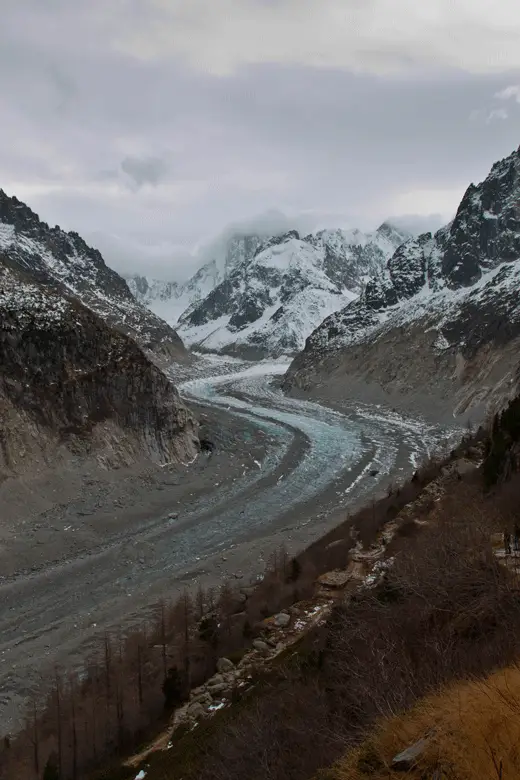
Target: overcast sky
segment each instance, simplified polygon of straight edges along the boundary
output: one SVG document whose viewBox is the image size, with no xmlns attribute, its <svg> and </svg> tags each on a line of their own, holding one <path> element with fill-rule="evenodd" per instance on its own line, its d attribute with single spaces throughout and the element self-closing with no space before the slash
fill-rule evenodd
<svg viewBox="0 0 520 780">
<path fill-rule="evenodd" d="M 451 218 L 468 183 L 484 178 L 492 164 L 520 144 L 520 3 L 516 0 L 170 0 L 1 0 L 0 43 L 0 187 L 30 204 L 45 220 L 94 239 L 117 270 L 141 270 L 174 278 L 186 264 L 190 248 L 216 234 L 228 223 L 254 222 L 256 216 L 277 210 L 297 224 L 348 224 L 369 227 L 391 215 L 418 215 L 425 227 Z"/>
</svg>

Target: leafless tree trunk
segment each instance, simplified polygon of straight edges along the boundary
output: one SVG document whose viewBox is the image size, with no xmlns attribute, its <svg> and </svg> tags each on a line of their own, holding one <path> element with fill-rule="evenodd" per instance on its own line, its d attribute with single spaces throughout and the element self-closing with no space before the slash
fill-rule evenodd
<svg viewBox="0 0 520 780">
<path fill-rule="evenodd" d="M 163 679 L 166 679 L 167 671 L 167 661 L 166 638 L 166 625 L 165 610 L 165 606 L 164 602 L 161 602 L 160 609 L 160 625 L 161 639 L 162 651 L 163 673 Z"/>
<path fill-rule="evenodd" d="M 143 689 L 142 666 L 142 652 L 141 641 L 142 640 L 138 639 L 137 650 L 137 678 L 138 696 L 139 706 L 142 707 L 143 703 Z"/>
<path fill-rule="evenodd" d="M 33 698 L 32 709 L 32 730 L 33 734 L 32 738 L 33 744 L 33 764 L 35 776 L 38 779 L 40 775 L 40 767 L 39 744 L 38 723 L 37 719 L 36 702 Z"/>
<path fill-rule="evenodd" d="M 106 690 L 107 704 L 107 708 L 110 697 L 111 691 L 111 646 L 109 634 L 105 633 L 104 638 L 104 657 L 105 679 Z"/>
<path fill-rule="evenodd" d="M 55 687 L 56 703 L 57 725 L 58 762 L 58 770 L 60 777 L 62 776 L 63 766 L 63 745 L 62 724 L 61 701 L 61 693 L 60 688 L 61 682 L 57 667 L 55 669 Z"/>
<path fill-rule="evenodd" d="M 72 780 L 77 780 L 78 774 L 78 747 L 77 730 L 76 707 L 76 696 L 75 681 L 73 677 L 70 680 L 71 715 L 72 754 Z"/>
<path fill-rule="evenodd" d="M 193 606 L 188 591 L 185 590 L 182 597 L 183 638 L 184 642 L 183 652 L 184 658 L 184 669 L 188 688 L 191 688 L 191 677 L 190 654 L 190 633 L 193 611 Z"/>
<path fill-rule="evenodd" d="M 118 743 L 121 748 L 123 740 L 124 706 L 124 696 L 123 651 L 122 640 L 120 636 L 119 641 L 118 664 L 115 685 L 116 709 L 117 730 L 118 738 Z"/>
<path fill-rule="evenodd" d="M 199 584 L 195 598 L 196 616 L 199 621 L 201 620 L 204 615 L 205 603 L 205 596 L 204 591 Z"/>
</svg>

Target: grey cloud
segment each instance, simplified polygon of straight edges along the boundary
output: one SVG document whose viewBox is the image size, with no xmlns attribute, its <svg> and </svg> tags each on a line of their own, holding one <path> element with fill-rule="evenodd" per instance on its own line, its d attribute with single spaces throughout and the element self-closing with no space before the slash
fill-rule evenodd
<svg viewBox="0 0 520 780">
<path fill-rule="evenodd" d="M 390 216 L 388 219 L 390 222 L 414 235 L 419 235 L 423 233 L 430 232 L 434 233 L 441 227 L 448 223 L 455 214 L 438 214 L 419 215 L 409 214 L 402 214 L 404 215 Z"/>
<path fill-rule="evenodd" d="M 138 59 L 116 44 L 128 29 L 146 28 L 150 5 L 143 1 L 120 4 L 119 27 L 112 3 L 91 2 L 80 7 L 67 1 L 8 0 L 0 28 L 0 110 L 2 117 L 2 144 L 0 148 L 0 186 L 28 201 L 48 222 L 105 238 L 107 259 L 120 267 L 154 264 L 154 268 L 186 268 L 193 260 L 191 248 L 231 223 L 298 226 L 343 224 L 373 227 L 389 215 L 417 211 L 423 220 L 438 212 L 448 219 L 468 183 L 484 177 L 493 162 L 519 145 L 520 104 L 496 96 L 520 81 L 520 72 L 512 70 L 499 74 L 466 74 L 454 68 L 416 69 L 413 75 L 376 75 L 343 69 L 274 63 L 237 66 L 229 76 L 214 76 L 188 66 L 184 57 Z M 486 123 L 486 117 L 502 108 L 509 118 Z M 402 59 L 410 56 L 406 48 L 390 41 Z M 297 6 L 288 0 L 287 14 Z M 235 0 L 224 0 L 232 9 Z"/>
<path fill-rule="evenodd" d="M 146 184 L 157 185 L 161 179 L 165 177 L 168 171 L 168 166 L 166 162 L 160 158 L 156 157 L 149 157 L 141 158 L 133 156 L 127 156 L 122 161 L 120 166 L 123 172 L 128 175 L 138 188 Z"/>
</svg>

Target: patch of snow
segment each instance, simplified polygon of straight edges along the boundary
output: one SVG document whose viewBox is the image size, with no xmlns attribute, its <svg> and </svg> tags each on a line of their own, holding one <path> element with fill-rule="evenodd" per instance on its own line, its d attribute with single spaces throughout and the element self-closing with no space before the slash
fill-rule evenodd
<svg viewBox="0 0 520 780">
<path fill-rule="evenodd" d="M 221 701 L 221 702 L 217 704 L 210 704 L 207 711 L 214 712 L 218 711 L 222 709 L 226 706 L 226 702 L 225 701 Z"/>
</svg>

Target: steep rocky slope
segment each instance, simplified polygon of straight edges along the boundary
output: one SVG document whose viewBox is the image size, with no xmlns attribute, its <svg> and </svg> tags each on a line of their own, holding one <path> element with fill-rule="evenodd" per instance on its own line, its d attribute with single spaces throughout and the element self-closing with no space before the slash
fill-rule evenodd
<svg viewBox="0 0 520 780">
<path fill-rule="evenodd" d="M 494 165 L 488 177 L 478 185 L 470 185 L 461 202 L 453 222 L 433 235 L 425 234 L 400 246 L 388 262 L 385 270 L 371 279 L 359 299 L 326 319 L 307 339 L 304 350 L 292 362 L 284 382 L 286 391 L 297 388 L 339 398 L 369 383 L 391 394 L 395 402 L 402 398 L 423 395 L 427 405 L 437 400 L 457 413 L 484 408 L 515 392 L 519 381 L 520 306 L 520 149 Z"/>
<path fill-rule="evenodd" d="M 0 253 L 0 480 L 30 471 L 33 477 L 41 468 L 68 464 L 91 456 L 104 466 L 123 465 L 143 456 L 160 463 L 192 455 L 196 450 L 196 425 L 191 414 L 181 401 L 175 388 L 166 377 L 145 355 L 132 339 L 107 325 L 105 321 L 73 298 L 62 295 L 54 286 L 44 285 L 20 270 L 10 267 L 10 258 Z"/>
<path fill-rule="evenodd" d="M 172 326 L 176 325 L 179 318 L 182 314 L 186 316 L 204 300 L 229 274 L 234 267 L 253 256 L 263 239 L 259 235 L 253 234 L 248 235 L 234 234 L 217 242 L 216 246 L 211 245 L 202 251 L 203 264 L 186 282 L 165 281 L 138 275 L 131 276 L 127 280 L 129 288 L 136 299 Z"/>
<path fill-rule="evenodd" d="M 186 343 L 200 349 L 255 358 L 293 354 L 302 348 L 306 337 L 324 318 L 358 296 L 370 275 L 379 270 L 398 245 L 408 236 L 385 223 L 374 234 L 364 234 L 359 231 L 325 230 L 302 238 L 295 230 L 266 240 L 253 252 L 234 264 L 227 276 L 198 306 L 192 307 L 179 318 L 179 332 Z"/>
<path fill-rule="evenodd" d="M 29 273 L 34 280 L 77 300 L 122 332 L 132 336 L 144 349 L 178 360 L 187 359 L 187 353 L 179 337 L 171 327 L 135 300 L 123 278 L 106 265 L 100 253 L 87 245 L 76 232 L 66 233 L 57 226 L 52 228 L 42 221 L 31 209 L 14 197 L 10 197 L 0 188 L 0 250 L 3 254 L 3 262 L 15 270 Z"/>
</svg>

